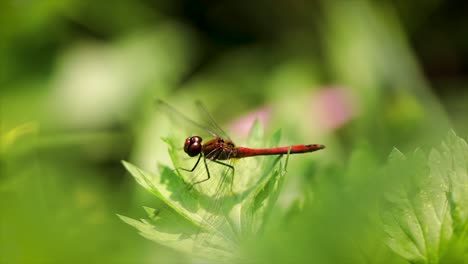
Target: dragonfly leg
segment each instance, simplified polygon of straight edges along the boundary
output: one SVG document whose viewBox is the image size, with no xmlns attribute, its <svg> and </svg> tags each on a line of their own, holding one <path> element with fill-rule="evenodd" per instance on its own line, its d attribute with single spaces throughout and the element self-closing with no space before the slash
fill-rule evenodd
<svg viewBox="0 0 468 264">
<path fill-rule="evenodd" d="M 197 165 L 202 155 L 203 157 L 203 159 L 207 174 L 207 178 L 196 182 L 190 185 L 190 189 L 193 188 L 194 185 L 204 182 L 210 179 L 210 174 L 208 166 L 206 160 L 206 156 L 202 154 L 200 154 L 200 156 L 197 162 Z"/>
<path fill-rule="evenodd" d="M 199 162 L 201 158 L 202 154 L 200 154 L 197 161 L 193 167 L 192 169 L 187 169 L 180 167 L 177 168 L 188 172 L 193 172 L 198 165 Z"/>
<path fill-rule="evenodd" d="M 202 155 L 201 152 L 196 162 L 192 168 L 193 169 L 188 169 L 180 167 L 177 169 L 180 169 L 188 172 L 192 172 L 196 169 L 201 159 Z M 204 179 L 204 180 L 197 182 L 194 183 L 189 185 L 188 188 L 189 190 L 193 188 L 194 185 L 207 180 L 210 178 L 209 172 L 207 167 L 208 177 L 208 179 Z M 205 168 L 206 166 L 206 161 L 204 156 Z"/>
<path fill-rule="evenodd" d="M 232 176 L 230 184 L 231 192 L 233 192 L 233 185 L 234 179 L 235 169 L 232 165 L 216 160 L 213 161 L 217 163 L 218 163 L 218 164 L 226 166 L 230 169 L 232 170 Z"/>
</svg>

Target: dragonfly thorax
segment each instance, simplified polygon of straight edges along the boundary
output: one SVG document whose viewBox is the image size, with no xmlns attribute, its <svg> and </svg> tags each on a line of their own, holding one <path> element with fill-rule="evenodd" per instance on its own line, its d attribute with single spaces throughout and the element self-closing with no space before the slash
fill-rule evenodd
<svg viewBox="0 0 468 264">
<path fill-rule="evenodd" d="M 201 141 L 202 143 L 202 138 L 199 136 L 191 136 L 193 137 L 188 137 L 185 141 L 184 147 L 184 151 L 191 157 L 192 157 L 196 156 L 200 154 L 202 150 L 202 146 Z"/>
</svg>

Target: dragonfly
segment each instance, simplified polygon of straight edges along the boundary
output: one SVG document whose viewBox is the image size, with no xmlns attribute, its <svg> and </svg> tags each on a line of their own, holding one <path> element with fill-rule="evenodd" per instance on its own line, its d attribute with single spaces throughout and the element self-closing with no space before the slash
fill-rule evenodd
<svg viewBox="0 0 468 264">
<path fill-rule="evenodd" d="M 196 101 L 196 105 L 200 112 L 203 114 L 210 125 L 210 127 L 199 124 L 177 110 L 167 103 L 161 100 L 156 100 L 156 105 L 174 114 L 186 122 L 204 130 L 213 136 L 211 139 L 204 141 L 202 137 L 197 135 L 186 138 L 184 144 L 184 152 L 190 157 L 198 157 L 194 165 L 191 169 L 179 168 L 185 171 L 192 172 L 196 169 L 202 159 L 206 172 L 206 178 L 195 182 L 190 187 L 208 181 L 211 177 L 209 167 L 207 161 L 214 162 L 227 167 L 234 175 L 235 170 L 234 166 L 224 161 L 249 157 L 259 156 L 293 154 L 308 153 L 324 149 L 326 145 L 318 144 L 304 144 L 266 148 L 253 148 L 238 146 L 232 141 L 216 122 L 200 101 Z"/>
<path fill-rule="evenodd" d="M 253 148 L 241 146 L 237 146 L 229 136 L 216 122 L 200 101 L 195 102 L 198 111 L 197 122 L 162 100 L 156 100 L 155 103 L 157 108 L 168 115 L 173 123 L 179 125 L 178 129 L 182 132 L 182 127 L 200 130 L 196 135 L 189 136 L 181 135 L 180 140 L 184 138 L 183 149 L 190 159 L 197 158 L 195 164 L 189 169 L 181 167 L 177 168 L 191 173 L 192 178 L 188 184 L 171 192 L 171 200 L 177 201 L 170 206 L 175 208 L 187 218 L 192 220 L 198 228 L 193 239 L 194 252 L 211 252 L 206 254 L 212 256 L 213 252 L 228 256 L 233 254 L 238 246 L 241 237 L 247 234 L 256 234 L 260 228 L 254 224 L 253 217 L 259 217 L 266 214 L 264 209 L 254 213 L 253 201 L 261 200 L 263 205 L 268 204 L 269 198 L 265 197 L 261 198 L 257 195 L 250 195 L 260 188 L 264 189 L 268 181 L 268 176 L 275 175 L 270 172 L 266 174 L 260 173 L 257 181 L 239 183 L 239 193 L 233 192 L 233 185 L 235 173 L 234 160 L 243 158 L 259 156 L 277 155 L 278 159 L 271 159 L 271 165 L 276 164 L 281 155 L 313 152 L 326 148 L 320 144 L 306 144 L 267 148 Z M 186 192 L 182 189 L 191 189 L 196 185 L 200 188 L 195 192 Z M 224 167 L 221 171 L 217 168 L 211 163 L 216 163 Z M 210 135 L 211 137 L 205 140 L 201 135 Z M 215 179 L 202 185 L 211 178 Z M 262 164 L 261 160 L 256 164 Z M 227 183 L 230 183 L 230 191 Z M 159 209 L 157 214 L 162 213 Z"/>
</svg>

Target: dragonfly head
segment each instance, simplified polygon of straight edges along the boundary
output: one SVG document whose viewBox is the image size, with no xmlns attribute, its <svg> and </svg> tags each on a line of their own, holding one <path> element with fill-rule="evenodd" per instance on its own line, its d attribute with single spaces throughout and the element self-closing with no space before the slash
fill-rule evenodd
<svg viewBox="0 0 468 264">
<path fill-rule="evenodd" d="M 202 146 L 201 141 L 202 143 L 202 138 L 199 136 L 191 136 L 193 137 L 188 137 L 185 141 L 184 147 L 184 151 L 191 157 L 192 157 L 196 156 L 200 154 L 202 150 Z"/>
</svg>

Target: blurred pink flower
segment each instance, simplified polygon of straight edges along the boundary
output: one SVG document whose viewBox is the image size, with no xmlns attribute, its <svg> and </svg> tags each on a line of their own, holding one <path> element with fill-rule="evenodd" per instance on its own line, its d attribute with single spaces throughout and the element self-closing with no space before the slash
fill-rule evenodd
<svg viewBox="0 0 468 264">
<path fill-rule="evenodd" d="M 353 102 L 352 97 L 346 89 L 341 87 L 329 87 L 331 88 L 326 88 L 315 93 L 311 102 L 311 112 L 316 114 L 320 126 L 325 130 L 334 130 L 341 127 L 351 120 L 356 115 L 355 110 L 353 107 Z"/>
<path fill-rule="evenodd" d="M 308 110 L 303 111 L 310 114 L 314 120 L 313 125 L 315 129 L 319 129 L 324 132 L 337 129 L 343 126 L 353 118 L 356 114 L 355 108 L 353 107 L 355 104 L 351 95 L 345 88 L 339 87 L 328 87 L 313 93 L 310 102 Z M 246 138 L 250 131 L 255 120 L 258 120 L 264 128 L 268 126 L 271 120 L 272 110 L 270 106 L 264 106 L 252 112 L 246 114 L 231 122 L 229 128 L 232 133 L 241 138 Z"/>
<path fill-rule="evenodd" d="M 269 124 L 271 115 L 271 107 L 265 106 L 260 108 L 255 111 L 248 113 L 233 121 L 229 126 L 230 130 L 237 136 L 243 138 L 247 137 L 255 121 L 258 120 L 264 129 Z"/>
</svg>

